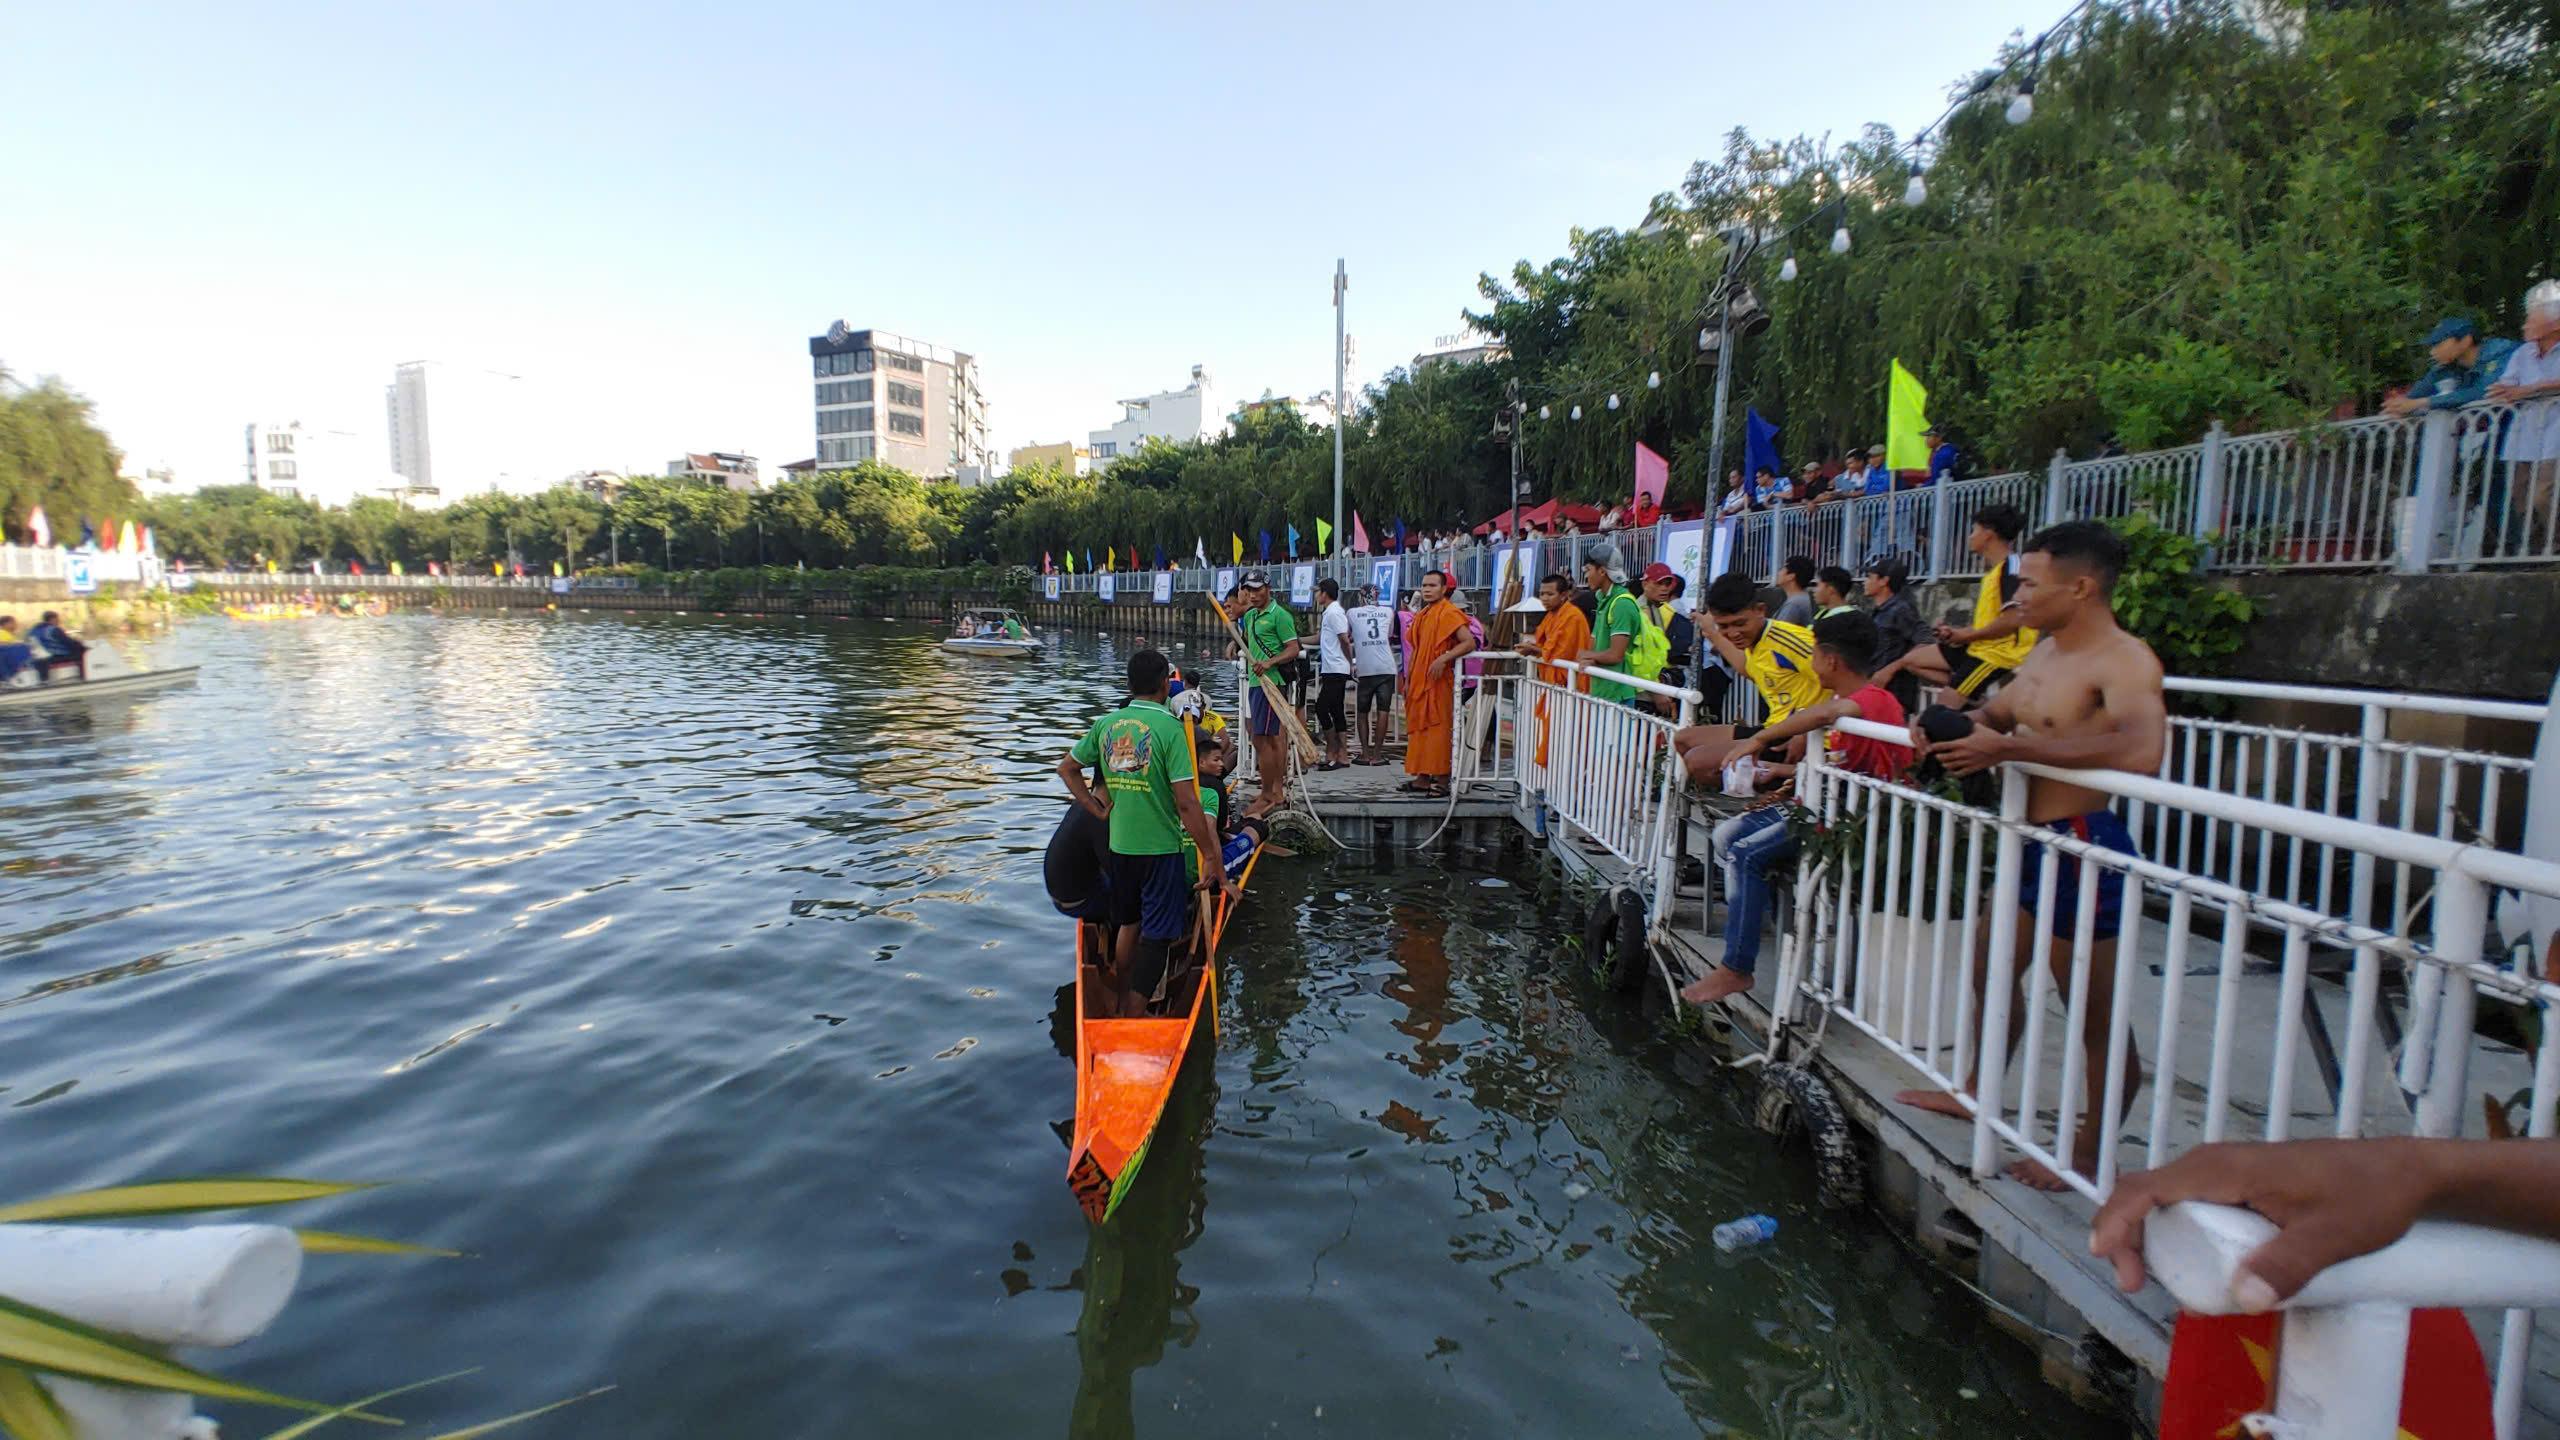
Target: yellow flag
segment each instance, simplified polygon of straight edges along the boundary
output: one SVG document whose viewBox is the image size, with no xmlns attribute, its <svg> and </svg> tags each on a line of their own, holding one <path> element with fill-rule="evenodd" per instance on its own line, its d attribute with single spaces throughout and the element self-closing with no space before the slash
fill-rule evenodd
<svg viewBox="0 0 2560 1440">
<path fill-rule="evenodd" d="M 1925 470 L 1929 463 L 1929 453 L 1921 433 L 1928 423 L 1925 412 L 1928 392 L 1918 379 L 1902 366 L 1897 357 L 1890 365 L 1886 465 L 1891 470 Z"/>
<path fill-rule="evenodd" d="M 493 577 L 503 577 L 504 573 L 504 568 L 502 563 L 498 562 L 493 562 Z"/>
<path fill-rule="evenodd" d="M 1066 573 L 1071 575 L 1077 572 L 1074 562 L 1074 553 L 1071 549 L 1066 552 L 1065 559 Z"/>
<path fill-rule="evenodd" d="M 1332 527 L 1327 520 L 1319 518 L 1314 522 L 1318 540 L 1318 554 L 1323 555 L 1331 555 Z"/>
<path fill-rule="evenodd" d="M 1241 564 L 1244 548 L 1240 536 L 1231 532 L 1232 552 L 1232 563 Z"/>
</svg>

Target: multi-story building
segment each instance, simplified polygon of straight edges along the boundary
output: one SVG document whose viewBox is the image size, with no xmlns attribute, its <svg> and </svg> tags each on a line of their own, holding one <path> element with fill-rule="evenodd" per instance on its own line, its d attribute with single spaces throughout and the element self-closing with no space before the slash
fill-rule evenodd
<svg viewBox="0 0 2560 1440">
<path fill-rule="evenodd" d="M 389 483 L 379 467 L 365 464 L 363 442 L 357 434 L 292 420 L 253 422 L 245 427 L 247 482 L 275 495 L 342 507 L 362 495 L 380 496 Z"/>
<path fill-rule="evenodd" d="M 983 476 L 994 464 L 980 367 L 973 356 L 887 332 L 850 329 L 839 319 L 825 334 L 809 339 L 814 378 L 818 469 L 839 469 L 874 458 L 924 478 Z"/>
<path fill-rule="evenodd" d="M 1091 467 L 1097 472 L 1107 469 L 1115 460 L 1133 452 L 1148 439 L 1161 438 L 1177 444 L 1216 439 L 1227 432 L 1227 412 L 1216 403 L 1212 380 L 1202 365 L 1191 367 L 1191 384 L 1183 389 L 1119 401 L 1124 415 L 1116 425 L 1090 432 Z"/>
<path fill-rule="evenodd" d="M 1052 444 L 1035 444 L 1014 448 L 1008 455 L 1008 470 L 1017 471 L 1034 466 L 1050 466 L 1067 475 L 1081 477 L 1089 475 L 1092 469 L 1091 450 L 1069 441 L 1063 441 Z"/>
<path fill-rule="evenodd" d="M 666 472 L 669 477 L 721 483 L 731 489 L 750 492 L 762 488 L 756 457 L 724 452 L 690 453 L 667 464 Z"/>
<path fill-rule="evenodd" d="M 547 487 L 525 454 L 528 430 L 522 382 L 515 376 L 434 361 L 401 363 L 386 394 L 391 466 L 396 476 L 394 498 L 430 506 L 481 493 L 533 494 Z"/>
</svg>

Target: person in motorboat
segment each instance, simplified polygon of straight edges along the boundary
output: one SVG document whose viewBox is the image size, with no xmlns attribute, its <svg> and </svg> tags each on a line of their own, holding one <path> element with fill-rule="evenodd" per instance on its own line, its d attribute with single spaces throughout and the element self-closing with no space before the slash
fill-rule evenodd
<svg viewBox="0 0 2560 1440">
<path fill-rule="evenodd" d="M 86 678 L 86 653 L 90 646 L 70 634 L 60 625 L 58 612 L 45 611 L 37 625 L 28 632 L 27 641 L 33 648 L 32 661 L 40 682 L 50 682 L 56 669 L 68 668 L 81 678 Z"/>
</svg>

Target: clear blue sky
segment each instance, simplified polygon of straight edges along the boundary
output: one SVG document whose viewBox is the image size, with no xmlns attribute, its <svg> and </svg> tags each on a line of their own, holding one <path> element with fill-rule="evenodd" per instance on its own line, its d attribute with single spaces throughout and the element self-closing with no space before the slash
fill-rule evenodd
<svg viewBox="0 0 2560 1440">
<path fill-rule="evenodd" d="M 1114 397 L 1173 387 L 1204 362 L 1231 397 L 1329 387 L 1330 269 L 1346 256 L 1362 369 L 1371 381 L 1458 325 L 1479 272 L 1562 254 L 1571 226 L 1630 225 L 1737 124 L 1763 136 L 1916 127 L 2013 31 L 2050 24 L 2063 0 L 1573 5 L 1400 0 L 1292 5 L 674 4 L 166 5 L 21 6 L 10 24 L 14 192 L 0 234 L 0 362 L 22 376 L 56 372 L 91 395 L 135 464 L 175 464 L 186 484 L 239 479 L 245 422 L 296 417 L 358 431 L 380 453 L 383 388 L 396 361 L 433 357 L 517 372 L 548 405 L 530 468 L 657 466 L 684 449 L 744 448 L 773 465 L 813 453 L 806 340 L 837 317 L 974 352 L 985 360 L 999 447 L 1083 434 L 1115 418 Z"/>
</svg>

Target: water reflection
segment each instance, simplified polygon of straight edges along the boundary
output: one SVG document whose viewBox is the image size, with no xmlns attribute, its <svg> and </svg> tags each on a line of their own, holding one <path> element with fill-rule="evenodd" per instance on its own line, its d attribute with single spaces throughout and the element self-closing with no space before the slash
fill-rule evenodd
<svg viewBox="0 0 2560 1440">
<path fill-rule="evenodd" d="M 1202 1292 L 1181 1280 L 1180 1256 L 1203 1236 L 1207 1207 L 1205 1152 L 1219 1089 L 1196 1056 L 1189 1074 L 1177 1085 L 1143 1167 L 1109 1223 L 1090 1227 L 1083 1266 L 1083 1299 L 1075 1330 L 1078 1380 L 1067 1432 L 1071 1440 L 1128 1440 L 1137 1433 L 1133 1384 L 1137 1372 L 1162 1361 L 1168 1343 L 1188 1347 L 1200 1332 L 1200 1321 L 1193 1309 Z"/>
</svg>

